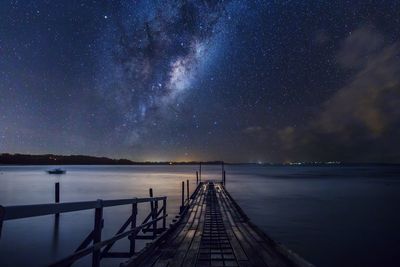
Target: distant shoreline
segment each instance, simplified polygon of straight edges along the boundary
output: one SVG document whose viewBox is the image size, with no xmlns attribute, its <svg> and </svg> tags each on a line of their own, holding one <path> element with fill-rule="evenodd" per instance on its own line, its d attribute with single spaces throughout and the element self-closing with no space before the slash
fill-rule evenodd
<svg viewBox="0 0 400 267">
<path fill-rule="evenodd" d="M 45 154 L 41 155 L 19 154 L 14 154 L 4 153 L 0 155 L 0 165 L 191 165 L 200 164 L 200 162 L 191 161 L 189 162 L 151 162 L 147 161 L 143 162 L 138 162 L 126 159 L 113 159 L 105 157 L 100 157 L 81 155 L 63 155 Z M 202 162 L 202 164 L 207 165 L 218 165 L 222 163 L 222 161 L 208 161 L 206 162 Z"/>
<path fill-rule="evenodd" d="M 143 162 L 139 162 L 126 159 L 113 159 L 105 157 L 100 157 L 81 155 L 63 155 L 45 154 L 39 155 L 2 153 L 0 156 L 0 165 L 19 165 L 24 166 L 31 165 L 35 166 L 36 165 L 118 165 L 122 166 L 139 165 L 199 165 L 200 161 L 176 162 L 172 161 L 158 162 L 153 162 L 147 161 Z M 300 163 L 296 162 L 292 163 L 229 163 L 225 162 L 224 165 L 244 165 L 275 166 L 299 167 L 316 166 L 324 167 L 333 166 L 364 166 L 368 165 L 385 166 L 399 166 L 400 163 L 354 163 L 332 162 L 304 162 Z M 201 165 L 220 165 L 223 161 L 202 161 Z"/>
</svg>

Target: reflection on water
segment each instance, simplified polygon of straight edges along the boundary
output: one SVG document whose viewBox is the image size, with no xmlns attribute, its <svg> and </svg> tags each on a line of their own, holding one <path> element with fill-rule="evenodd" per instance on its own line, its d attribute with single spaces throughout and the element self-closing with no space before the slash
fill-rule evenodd
<svg viewBox="0 0 400 267">
<path fill-rule="evenodd" d="M 52 236 L 52 242 L 51 246 L 52 250 L 52 254 L 55 255 L 57 254 L 58 245 L 59 231 L 59 226 L 60 218 L 59 216 L 55 216 L 54 219 L 54 224 Z"/>
<path fill-rule="evenodd" d="M 244 166 L 225 166 L 227 173 L 227 188 L 253 221 L 274 238 L 319 266 L 399 266 L 400 262 L 397 257 L 400 241 L 400 233 L 397 228 L 400 223 L 400 216 L 398 212 L 400 204 L 400 167 L 268 167 Z M 195 188 L 195 172 L 198 166 L 66 166 L 67 174 L 59 176 L 46 174 L 47 166 L 10 167 L 0 166 L 0 204 L 4 206 L 54 202 L 54 183 L 59 181 L 61 185 L 61 202 L 140 197 L 148 197 L 148 188 L 153 188 L 155 196 L 166 195 L 168 199 L 169 222 L 178 211 L 180 203 L 180 182 L 189 178 L 191 191 Z M 41 266 L 72 253 L 91 230 L 93 226 L 94 211 L 90 210 L 61 214 L 58 220 L 53 215 L 5 222 L 0 243 L 0 266 Z M 112 237 L 130 215 L 130 205 L 105 208 L 104 213 L 105 226 L 103 230 L 103 238 Z M 220 179 L 221 174 L 219 166 L 204 166 L 202 174 L 204 179 Z M 143 220 L 148 211 L 148 203 L 139 204 L 138 222 Z M 114 251 L 125 251 L 128 247 L 128 240 L 115 243 Z M 107 259 L 102 262 L 103 266 L 116 266 L 120 261 Z M 90 256 L 76 265 L 84 266 L 90 262 Z"/>
</svg>

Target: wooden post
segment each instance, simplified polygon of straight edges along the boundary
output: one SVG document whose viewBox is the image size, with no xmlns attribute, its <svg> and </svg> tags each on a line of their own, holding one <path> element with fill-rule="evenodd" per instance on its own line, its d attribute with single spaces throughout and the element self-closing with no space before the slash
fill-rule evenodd
<svg viewBox="0 0 400 267">
<path fill-rule="evenodd" d="M 155 205 L 154 201 L 150 201 L 151 215 L 152 220 L 154 220 L 156 216 L 157 212 L 158 211 L 154 211 L 155 209 Z M 153 197 L 153 189 L 151 188 L 149 188 L 149 195 L 152 199 Z M 155 231 L 156 225 L 155 227 L 153 222 L 153 237 L 154 239 Z M 153 213 L 156 212 L 155 214 Z"/>
<path fill-rule="evenodd" d="M 224 169 L 223 174 L 223 185 L 226 186 L 226 173 Z"/>
<path fill-rule="evenodd" d="M 199 170 L 199 174 L 200 182 L 202 181 L 202 163 L 200 162 Z"/>
<path fill-rule="evenodd" d="M 149 195 L 152 199 L 153 195 L 153 189 L 151 188 L 149 188 Z M 152 212 L 154 208 L 154 205 L 152 201 L 150 201 L 150 206 Z"/>
<path fill-rule="evenodd" d="M 221 161 L 221 178 L 223 183 L 224 181 L 224 175 L 223 177 L 224 173 L 224 161 Z"/>
<path fill-rule="evenodd" d="M 55 184 L 55 203 L 59 203 L 60 201 L 60 184 L 61 183 L 57 182 Z M 58 217 L 59 217 L 59 213 L 56 213 L 55 216 Z"/>
<path fill-rule="evenodd" d="M 94 230 L 93 231 L 93 244 L 95 244 L 99 242 L 101 242 L 101 233 L 103 225 L 103 209 L 102 200 L 98 199 L 100 200 L 97 200 L 98 204 L 98 206 L 95 210 Z M 101 250 L 94 250 L 92 256 L 92 267 L 98 267 L 100 266 L 101 254 Z"/>
<path fill-rule="evenodd" d="M 196 172 L 196 185 L 198 185 L 199 181 L 199 174 L 197 170 Z"/>
<path fill-rule="evenodd" d="M 0 237 L 1 239 L 2 228 L 4 217 L 5 211 L 4 207 L 0 205 Z"/>
<path fill-rule="evenodd" d="M 158 207 L 158 200 L 156 200 L 154 204 L 154 208 L 153 212 L 152 219 L 155 220 L 157 219 Z M 157 225 L 158 221 L 154 221 L 156 222 L 153 222 L 153 239 L 157 238 L 156 237 L 157 231 Z"/>
<path fill-rule="evenodd" d="M 187 180 L 187 199 L 188 203 L 186 204 L 189 204 L 189 180 Z"/>
<path fill-rule="evenodd" d="M 137 214 L 138 212 L 137 207 L 137 203 L 133 203 L 132 206 L 132 212 L 131 229 L 137 228 L 136 227 L 137 219 Z M 136 235 L 131 235 L 129 239 L 130 241 L 130 255 L 133 256 L 135 252 L 135 245 Z"/>
<path fill-rule="evenodd" d="M 165 198 L 163 200 L 163 218 L 164 216 L 163 221 L 163 230 L 167 229 L 166 228 L 166 216 L 167 202 Z"/>
<path fill-rule="evenodd" d="M 182 194 L 181 197 L 181 202 L 180 213 L 182 213 L 184 208 L 184 192 L 185 188 L 184 181 L 182 181 L 182 187 L 181 191 L 182 189 L 181 194 Z"/>
</svg>

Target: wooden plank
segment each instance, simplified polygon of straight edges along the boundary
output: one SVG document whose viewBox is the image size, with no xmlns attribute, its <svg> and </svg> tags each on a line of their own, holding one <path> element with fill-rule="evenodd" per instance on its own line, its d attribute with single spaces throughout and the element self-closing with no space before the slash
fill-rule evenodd
<svg viewBox="0 0 400 267">
<path fill-rule="evenodd" d="M 248 257 L 249 260 L 253 267 L 254 266 L 264 266 L 267 264 L 263 262 L 263 261 L 259 256 L 259 255 L 251 246 L 241 232 L 237 227 L 233 227 L 232 230 L 233 231 L 241 246 L 245 252 Z"/>
<path fill-rule="evenodd" d="M 201 200 L 195 205 L 197 205 L 197 209 L 192 224 L 189 228 L 188 233 L 185 238 L 184 240 L 179 247 L 177 252 L 172 260 L 168 266 L 179 266 L 184 263 L 184 259 L 185 259 L 196 233 L 199 226 L 199 221 L 200 223 L 199 217 L 200 217 L 204 207 L 204 195 L 202 195 L 199 199 Z M 185 266 L 187 265 L 182 265 Z"/>
<path fill-rule="evenodd" d="M 228 194 L 224 187 L 220 186 L 221 190 L 220 192 L 223 200 L 226 204 L 227 205 L 227 209 L 231 212 L 230 213 L 235 220 L 235 222 L 247 221 L 245 220 L 248 218 L 246 218 L 237 210 L 236 205 L 233 204 L 232 201 L 231 197 Z"/>
<path fill-rule="evenodd" d="M 201 204 L 200 218 L 198 218 L 199 222 L 199 224 L 193 240 L 191 245 L 183 262 L 183 266 L 195 266 L 196 264 L 197 258 L 199 251 L 202 236 L 204 227 L 205 213 L 205 203 L 203 198 L 203 202 Z"/>
<path fill-rule="evenodd" d="M 179 246 L 184 239 L 192 224 L 201 204 L 204 197 L 204 191 L 206 187 L 202 187 L 202 188 L 198 193 L 188 212 L 185 217 L 186 217 L 182 226 L 171 239 L 167 247 L 162 249 L 163 250 L 160 257 L 154 265 L 155 266 L 168 266 L 169 262 L 174 256 Z"/>
<path fill-rule="evenodd" d="M 168 266 L 174 267 L 178 266 L 182 266 L 183 261 L 195 235 L 196 230 L 188 230 L 188 232 L 185 237 L 183 241 L 178 248 L 174 256 L 171 260 Z"/>
<path fill-rule="evenodd" d="M 238 222 L 236 223 L 238 231 L 237 234 L 242 235 L 243 241 L 246 241 L 246 244 L 248 244 L 248 249 L 251 250 L 261 258 L 266 265 L 273 267 L 282 267 L 287 266 L 287 262 L 274 250 L 273 250 L 271 246 L 267 244 L 265 239 L 264 239 L 253 230 L 251 228 L 246 222 Z M 229 208 L 230 212 L 234 213 L 238 216 L 242 217 L 239 211 L 237 211 L 236 206 L 231 202 L 233 201 L 226 193 L 223 189 L 220 194 L 224 196 L 221 198 Z"/>
<path fill-rule="evenodd" d="M 71 202 L 50 204 L 39 204 L 29 205 L 9 206 L 1 208 L 4 209 L 3 220 L 9 220 L 40 216 L 62 213 L 85 210 L 98 208 L 103 207 L 108 207 L 124 205 L 132 204 L 137 203 L 143 203 L 151 201 L 160 200 L 166 199 L 166 197 L 156 197 L 152 198 L 141 198 L 125 199 L 103 200 L 100 205 L 98 201 Z"/>
<path fill-rule="evenodd" d="M 255 235 L 258 239 L 262 239 L 259 235 L 255 233 L 247 223 L 242 223 L 239 227 L 240 231 L 245 234 L 245 235 L 249 242 L 253 247 L 254 250 L 260 255 L 264 262 L 268 264 L 268 266 L 275 267 L 283 267 L 287 266 L 287 262 L 283 259 L 281 255 L 280 255 L 268 244 L 267 244 L 265 240 L 261 241 L 257 241 L 255 237 Z"/>
<path fill-rule="evenodd" d="M 226 209 L 226 206 L 220 200 L 220 206 L 223 222 L 225 226 L 227 235 L 232 248 L 234 252 L 236 258 L 239 263 L 240 266 L 244 266 L 247 265 L 248 259 L 247 255 L 246 254 L 240 245 L 232 229 L 233 224 L 234 226 L 234 220 L 233 222 L 232 218 L 228 218 L 228 213 Z M 218 199 L 220 198 L 219 194 L 217 194 Z"/>
<path fill-rule="evenodd" d="M 167 266 L 168 262 L 167 261 L 160 265 L 160 257 L 166 258 L 165 255 L 169 253 L 173 255 L 173 253 L 170 248 L 172 243 L 176 247 L 177 238 L 187 226 L 189 215 L 189 211 L 195 208 L 195 201 L 192 201 L 191 204 L 190 209 L 188 209 L 188 213 L 183 214 L 176 223 L 172 224 L 169 229 L 165 232 L 158 238 L 143 249 L 132 258 L 128 261 L 120 265 L 123 266 Z M 196 195 L 196 197 L 201 194 Z"/>
<path fill-rule="evenodd" d="M 264 265 L 269 264 L 270 256 L 267 252 L 257 246 L 259 244 L 253 239 L 249 238 L 250 234 L 246 232 L 241 231 L 242 221 L 241 214 L 237 211 L 230 198 L 226 195 L 223 187 L 222 186 L 220 191 L 221 197 L 220 199 L 229 212 L 230 213 L 235 215 L 236 221 L 235 226 L 233 227 L 235 235 L 236 235 L 240 243 L 248 257 L 252 259 L 252 264 L 259 264 L 257 265 L 263 264 L 260 262 L 264 262 Z"/>
<path fill-rule="evenodd" d="M 242 226 L 247 223 L 241 222 L 243 218 L 241 214 L 237 210 L 231 199 L 226 195 L 223 187 L 222 186 L 220 192 L 221 196 L 220 200 L 224 203 L 223 204 L 230 213 L 236 215 L 231 217 L 237 218 L 235 224 L 236 228 L 233 228 L 235 234 L 240 241 L 241 246 L 242 246 L 249 258 L 253 259 L 255 258 L 260 259 L 266 264 L 270 265 L 276 263 L 276 260 L 272 259 L 270 254 L 264 249 L 260 249 L 259 244 L 255 238 L 251 236 L 249 232 L 242 230 Z M 260 264 L 259 260 L 255 260 L 255 264 Z M 262 238 L 258 236 L 258 240 L 262 242 Z"/>
</svg>

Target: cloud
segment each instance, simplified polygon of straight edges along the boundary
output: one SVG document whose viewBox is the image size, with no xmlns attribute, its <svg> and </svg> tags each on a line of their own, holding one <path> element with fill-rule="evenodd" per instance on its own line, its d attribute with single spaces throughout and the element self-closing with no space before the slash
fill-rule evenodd
<svg viewBox="0 0 400 267">
<path fill-rule="evenodd" d="M 244 129 L 243 130 L 242 132 L 246 134 L 250 134 L 261 133 L 259 132 L 263 131 L 264 128 L 260 126 L 252 126 L 248 127 Z"/>
<path fill-rule="evenodd" d="M 384 39 L 382 35 L 376 31 L 374 29 L 372 26 L 364 26 L 350 33 L 348 37 L 343 41 L 342 46 L 337 56 L 337 60 L 343 67 L 348 68 L 363 67 L 368 61 L 371 56 L 378 53 L 383 48 L 384 44 Z"/>
<path fill-rule="evenodd" d="M 255 140 L 258 142 L 263 142 L 267 141 L 267 140 L 270 135 L 270 131 L 268 128 L 260 126 L 250 126 L 242 130 L 242 133 L 248 136 L 251 140 Z"/>
<path fill-rule="evenodd" d="M 282 144 L 285 149 L 291 149 L 295 144 L 295 128 L 290 126 L 288 126 L 278 131 L 278 137 Z"/>
<path fill-rule="evenodd" d="M 354 73 L 344 86 L 338 90 L 322 105 L 321 110 L 305 127 L 298 129 L 287 127 L 278 132 L 278 137 L 284 150 L 284 154 L 293 159 L 300 159 L 315 160 L 319 159 L 353 161 L 392 161 L 400 162 L 400 78 L 400 43 L 387 44 L 383 36 L 369 26 L 357 29 L 344 40 L 337 55 L 337 61 L 340 66 Z"/>
<path fill-rule="evenodd" d="M 330 133 L 336 133 L 349 135 L 360 127 L 364 134 L 363 137 L 370 138 L 380 137 L 387 131 L 392 130 L 393 123 L 399 119 L 400 112 L 400 67 L 399 58 L 400 52 L 398 43 L 384 46 L 383 38 L 376 32 L 368 28 L 361 28 L 345 40 L 342 48 L 338 56 L 339 60 L 344 67 L 356 67 L 359 69 L 349 83 L 335 93 L 324 105 L 324 109 L 315 126 L 323 132 Z"/>
</svg>

